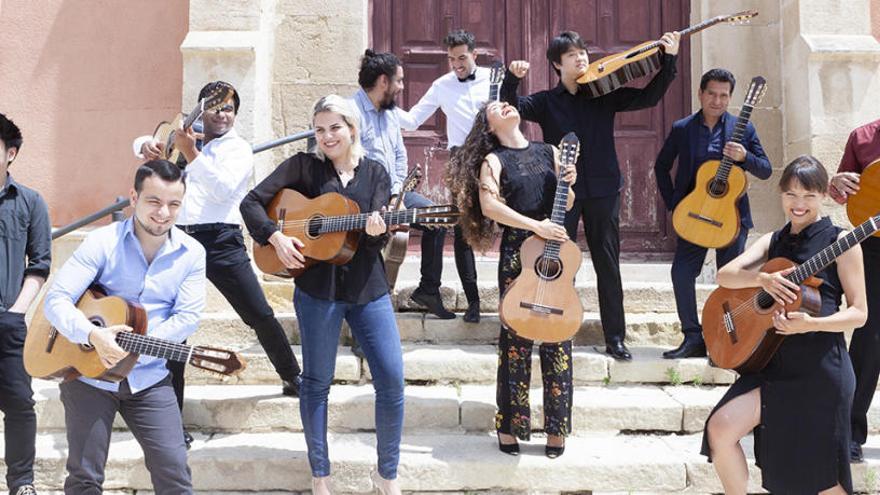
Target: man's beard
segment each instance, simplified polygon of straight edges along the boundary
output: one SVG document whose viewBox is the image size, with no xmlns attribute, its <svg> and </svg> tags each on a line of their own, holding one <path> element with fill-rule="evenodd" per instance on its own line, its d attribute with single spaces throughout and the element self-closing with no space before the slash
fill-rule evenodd
<svg viewBox="0 0 880 495">
<path fill-rule="evenodd" d="M 396 94 L 386 94 L 380 106 L 381 110 L 393 110 L 396 106 Z"/>
<path fill-rule="evenodd" d="M 167 234 L 173 226 L 173 223 L 169 224 L 169 226 L 163 230 L 162 227 L 149 226 L 141 220 L 135 215 L 135 220 L 145 232 L 155 237 L 160 237 Z"/>
</svg>

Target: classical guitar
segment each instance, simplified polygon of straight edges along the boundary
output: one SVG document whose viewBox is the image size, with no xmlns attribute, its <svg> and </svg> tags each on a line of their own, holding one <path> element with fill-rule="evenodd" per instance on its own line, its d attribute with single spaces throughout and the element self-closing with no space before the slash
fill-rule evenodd
<svg viewBox="0 0 880 495">
<path fill-rule="evenodd" d="M 494 61 L 490 68 L 490 75 L 489 79 L 490 83 L 489 92 L 488 103 L 496 102 L 500 101 L 500 88 L 503 82 L 506 70 L 502 61 Z"/>
<path fill-rule="evenodd" d="M 791 267 L 797 267 L 786 278 L 802 287 L 795 302 L 784 306 L 780 305 L 767 293 L 760 288 L 729 289 L 720 287 L 711 293 L 705 304 L 702 315 L 703 334 L 709 355 L 715 364 L 722 368 L 733 369 L 741 373 L 760 371 L 765 367 L 786 337 L 776 333 L 772 321 L 773 313 L 781 309 L 787 312 L 801 310 L 813 315 L 817 314 L 821 306 L 821 298 L 818 288 L 823 281 L 813 276 L 832 263 L 837 257 L 878 231 L 880 227 L 880 214 L 872 217 L 800 265 L 784 258 L 771 259 L 762 266 L 761 270 L 770 274 Z"/>
<path fill-rule="evenodd" d="M 522 271 L 503 294 L 499 309 L 501 322 L 519 337 L 531 340 L 551 343 L 569 340 L 576 334 L 582 324 L 583 309 L 573 282 L 582 260 L 580 248 L 570 239 L 563 242 L 547 240 L 533 234 L 524 241 L 520 251 Z M 561 227 L 564 223 L 569 188 L 569 184 L 562 179 L 562 167 L 560 167 L 551 220 Z M 574 133 L 570 132 L 563 139 L 560 145 L 561 165 L 566 166 L 576 163 L 580 142 Z"/>
<path fill-rule="evenodd" d="M 628 82 L 651 73 L 659 69 L 661 65 L 660 48 L 662 43 L 658 40 L 646 42 L 622 52 L 606 56 L 590 64 L 583 75 L 576 80 L 590 97 L 598 97 L 609 93 L 622 86 Z M 701 31 L 707 28 L 723 22 L 734 24 L 746 22 L 753 17 L 758 16 L 758 11 L 750 10 L 727 16 L 718 16 L 680 31 L 682 37 Z"/>
<path fill-rule="evenodd" d="M 400 229 L 393 232 L 383 251 L 383 256 L 385 264 L 386 277 L 389 285 L 389 290 L 393 291 L 395 286 L 400 267 L 405 258 L 409 242 L 409 231 L 405 226 Z M 400 192 L 391 208 L 393 210 L 398 210 L 402 207 L 405 194 L 416 189 L 421 181 L 422 176 L 421 165 L 417 164 L 409 173 L 404 181 Z M 430 147 L 425 150 L 428 157 Z"/>
<path fill-rule="evenodd" d="M 214 110 L 231 101 L 234 88 L 221 86 L 216 88 L 198 102 L 191 112 L 185 115 L 180 113 L 170 122 L 164 121 L 159 123 L 153 134 L 153 140 L 165 144 L 159 158 L 177 163 L 182 153 L 174 145 L 174 132 L 182 129 L 188 129 L 206 112 Z"/>
<path fill-rule="evenodd" d="M 722 248 L 733 242 L 739 234 L 740 226 L 740 218 L 737 203 L 746 190 L 748 183 L 744 170 L 728 157 L 724 156 L 721 160 L 708 160 L 699 166 L 696 176 L 694 189 L 676 205 L 672 217 L 673 226 L 679 237 L 697 245 L 708 248 Z M 731 142 L 741 143 L 753 109 L 760 101 L 766 91 L 766 80 L 759 76 L 752 79 L 731 138 Z"/>
<path fill-rule="evenodd" d="M 186 362 L 198 368 L 223 375 L 235 375 L 245 369 L 246 363 L 237 353 L 215 348 L 181 344 L 146 335 L 147 325 L 146 312 L 140 305 L 115 296 L 107 296 L 101 288 L 94 286 L 86 291 L 76 305 L 89 321 L 98 326 L 129 325 L 133 332 L 120 332 L 116 337 L 117 344 L 124 350 L 131 353 L 110 369 L 103 366 L 97 353 L 91 346 L 72 343 L 53 327 L 45 317 L 41 309 L 36 313 L 27 333 L 24 347 L 23 358 L 26 371 L 33 377 L 68 381 L 81 376 L 111 382 L 118 382 L 124 379 L 135 365 L 140 354 L 181 362 Z M 44 307 L 41 301 L 39 308 Z"/>
<path fill-rule="evenodd" d="M 862 223 L 872 216 L 880 212 L 880 158 L 867 166 L 860 175 L 859 180 L 859 191 L 855 194 L 849 197 L 847 201 L 847 212 L 849 220 L 854 226 Z M 880 232 L 873 234 L 880 237 Z"/>
<path fill-rule="evenodd" d="M 347 263 L 354 254 L 370 213 L 361 213 L 358 204 L 338 193 L 325 193 L 311 200 L 293 189 L 282 189 L 267 206 L 267 215 L 277 224 L 280 231 L 286 235 L 298 238 L 304 245 L 300 250 L 305 257 L 305 266 L 300 269 L 287 269 L 278 258 L 274 248 L 271 244 L 263 246 L 254 241 L 253 250 L 255 263 L 262 272 L 288 278 L 298 276 L 315 263 L 327 262 L 339 265 Z M 387 226 L 415 223 L 430 226 L 452 226 L 458 219 L 459 213 L 456 207 L 451 205 L 437 205 L 428 207 L 381 212 Z"/>
</svg>

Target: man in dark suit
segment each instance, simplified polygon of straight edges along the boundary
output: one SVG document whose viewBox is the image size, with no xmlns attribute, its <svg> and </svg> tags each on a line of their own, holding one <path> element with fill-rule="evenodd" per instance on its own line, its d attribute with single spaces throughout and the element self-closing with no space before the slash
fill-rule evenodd
<svg viewBox="0 0 880 495">
<path fill-rule="evenodd" d="M 768 179 L 772 172 L 770 163 L 760 143 L 753 125 L 748 123 L 741 144 L 730 142 L 737 118 L 726 111 L 735 86 L 734 75 L 725 69 L 712 69 L 702 76 L 698 95 L 702 109 L 690 116 L 675 122 L 655 162 L 655 173 L 659 189 L 667 209 L 671 211 L 695 186 L 695 179 L 699 166 L 707 160 L 719 160 L 726 155 L 746 171 L 761 179 Z M 678 238 L 671 272 L 678 314 L 684 335 L 683 343 L 676 349 L 664 352 L 663 357 L 670 359 L 706 356 L 706 349 L 696 307 L 695 281 L 701 270 L 708 249 Z M 727 247 L 716 250 L 716 266 L 720 268 L 743 252 L 748 232 L 753 226 L 747 193 L 738 202 L 742 227 L 737 238 Z M 671 169 L 677 156 L 678 164 L 673 183 Z"/>
</svg>

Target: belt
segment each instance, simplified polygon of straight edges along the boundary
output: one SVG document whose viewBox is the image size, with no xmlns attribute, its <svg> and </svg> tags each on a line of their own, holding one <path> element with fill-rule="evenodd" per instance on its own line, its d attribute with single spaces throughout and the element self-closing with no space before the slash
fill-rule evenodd
<svg viewBox="0 0 880 495">
<path fill-rule="evenodd" d="M 208 223 L 204 224 L 178 225 L 176 226 L 188 234 L 200 232 L 213 231 L 218 231 L 228 229 L 241 229 L 241 226 L 237 224 L 219 223 Z"/>
</svg>

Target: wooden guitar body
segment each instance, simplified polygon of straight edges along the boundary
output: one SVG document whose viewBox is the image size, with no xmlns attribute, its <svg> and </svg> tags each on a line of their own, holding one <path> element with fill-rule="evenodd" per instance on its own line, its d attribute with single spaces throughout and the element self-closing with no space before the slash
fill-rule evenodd
<svg viewBox="0 0 880 495">
<path fill-rule="evenodd" d="M 731 289 L 720 287 L 711 293 L 705 304 L 702 314 L 703 334 L 709 356 L 718 367 L 735 370 L 741 373 L 757 372 L 764 368 L 782 343 L 785 337 L 776 333 L 772 321 L 774 312 L 783 307 L 771 299 L 771 303 L 762 306 L 755 296 L 763 290 L 759 288 Z M 795 302 L 784 306 L 785 311 L 804 311 L 815 316 L 821 308 L 821 296 L 818 290 L 821 280 L 815 277 L 810 277 L 802 285 Z M 760 270 L 770 274 L 797 265 L 786 258 L 775 258 L 767 261 Z"/>
<path fill-rule="evenodd" d="M 174 131 L 179 130 L 182 124 L 185 119 L 185 115 L 181 113 L 176 116 L 172 122 L 163 121 L 159 123 L 153 134 L 153 138 L 158 142 L 164 144 L 164 150 L 161 151 L 160 158 L 176 164 L 180 156 L 180 151 L 174 146 Z"/>
<path fill-rule="evenodd" d="M 847 201 L 847 215 L 853 225 L 859 225 L 880 212 L 880 159 L 868 165 L 861 173 L 859 181 L 859 190 L 856 194 L 849 197 Z M 880 238 L 880 230 L 873 235 Z"/>
<path fill-rule="evenodd" d="M 609 55 L 589 64 L 584 74 L 579 77 L 577 81 L 587 93 L 592 98 L 601 96 L 610 93 L 630 81 L 644 76 L 656 71 L 661 67 L 661 56 L 659 48 L 642 51 L 647 46 L 656 43 L 652 41 L 648 41 L 623 52 Z"/>
<path fill-rule="evenodd" d="M 341 265 L 349 261 L 356 251 L 361 233 L 356 231 L 347 231 L 316 233 L 315 229 L 323 217 L 353 215 L 359 213 L 359 206 L 353 201 L 337 193 L 325 193 L 311 200 L 293 189 L 284 189 L 276 195 L 267 208 L 268 216 L 274 221 L 289 222 L 281 231 L 286 235 L 297 238 L 305 244 L 300 251 L 306 258 L 305 268 L 295 270 L 288 270 L 279 259 L 272 244 L 262 246 L 254 241 L 253 247 L 254 261 L 262 272 L 284 277 L 296 277 L 314 264 L 320 261 Z M 290 223 L 295 221 L 303 221 L 295 224 Z"/>
<path fill-rule="evenodd" d="M 123 380 L 135 365 L 138 358 L 138 354 L 130 354 L 124 358 L 112 369 L 108 369 L 103 366 L 97 353 L 92 347 L 73 343 L 54 329 L 45 317 L 42 310 L 38 310 L 33 319 L 27 333 L 23 354 L 25 369 L 33 377 L 49 379 L 70 380 L 83 376 L 104 381 L 117 382 Z M 88 289 L 77 304 L 77 308 L 96 326 L 129 325 L 136 334 L 144 335 L 147 328 L 147 317 L 143 308 L 139 305 L 117 297 L 104 297 L 102 293 L 94 289 Z M 42 300 L 39 307 L 43 307 Z"/>
<path fill-rule="evenodd" d="M 499 312 L 502 323 L 521 338 L 548 343 L 561 342 L 571 339 L 580 328 L 583 318 L 583 309 L 573 282 L 582 260 L 582 255 L 578 246 L 571 239 L 560 244 L 559 260 L 544 264 L 544 252 L 546 240 L 534 235 L 526 239 L 521 248 L 521 260 L 522 272 L 503 294 Z"/>
<path fill-rule="evenodd" d="M 674 228 L 679 237 L 697 245 L 708 248 L 720 248 L 730 245 L 738 236 L 741 222 L 737 202 L 745 193 L 748 183 L 744 170 L 738 166 L 731 167 L 726 184 L 714 185 L 716 174 L 721 164 L 720 160 L 708 160 L 701 165 L 697 172 L 694 190 L 684 197 L 674 209 L 672 219 Z"/>
<path fill-rule="evenodd" d="M 406 227 L 401 230 L 394 232 L 384 249 L 383 256 L 385 265 L 386 277 L 390 292 L 394 290 L 400 267 L 405 259 L 409 242 L 409 233 Z"/>
</svg>

